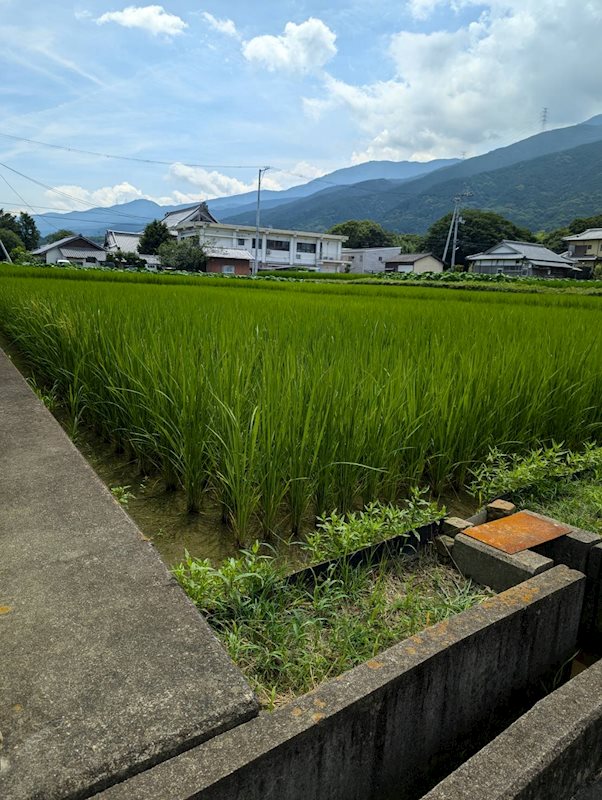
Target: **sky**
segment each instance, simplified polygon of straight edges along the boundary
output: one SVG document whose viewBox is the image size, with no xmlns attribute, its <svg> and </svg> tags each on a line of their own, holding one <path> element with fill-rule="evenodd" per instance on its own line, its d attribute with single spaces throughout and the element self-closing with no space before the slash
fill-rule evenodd
<svg viewBox="0 0 602 800">
<path fill-rule="evenodd" d="M 0 208 L 77 210 L 146 198 L 165 204 L 185 203 L 253 190 L 259 166 L 269 166 L 263 186 L 278 190 L 366 160 L 426 160 L 445 157 L 470 157 L 540 132 L 544 107 L 549 128 L 574 124 L 602 112 L 602 71 L 599 52 L 602 39 L 602 0 L 344 0 L 290 0 L 259 2 L 236 0 L 164 0 L 163 5 L 109 0 L 40 3 L 36 0 L 0 0 Z M 23 139 L 57 146 L 52 149 Z"/>
</svg>

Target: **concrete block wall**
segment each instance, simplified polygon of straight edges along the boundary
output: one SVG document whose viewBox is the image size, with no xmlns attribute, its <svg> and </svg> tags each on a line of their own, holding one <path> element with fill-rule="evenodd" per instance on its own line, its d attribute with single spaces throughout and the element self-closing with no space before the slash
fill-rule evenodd
<svg viewBox="0 0 602 800">
<path fill-rule="evenodd" d="M 554 665 L 569 657 L 575 650 L 585 579 L 582 574 L 561 565 L 420 633 L 271 714 L 265 714 L 97 795 L 104 800 L 261 800 L 414 800 L 457 764 L 468 747 L 472 753 L 497 731 L 491 729 L 493 721 Z"/>
<path fill-rule="evenodd" d="M 602 661 L 599 661 L 541 701 L 478 753 L 426 795 L 423 800 L 568 800 L 602 772 Z M 591 797 L 602 797 L 602 784 Z"/>
</svg>

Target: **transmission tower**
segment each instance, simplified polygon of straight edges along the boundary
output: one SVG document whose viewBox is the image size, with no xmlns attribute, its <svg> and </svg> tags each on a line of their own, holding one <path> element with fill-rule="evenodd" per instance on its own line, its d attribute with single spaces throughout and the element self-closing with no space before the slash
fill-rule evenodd
<svg viewBox="0 0 602 800">
<path fill-rule="evenodd" d="M 546 131 L 547 127 L 548 115 L 548 109 L 549 108 L 545 107 L 542 109 L 541 118 L 541 128 L 542 132 Z"/>
</svg>

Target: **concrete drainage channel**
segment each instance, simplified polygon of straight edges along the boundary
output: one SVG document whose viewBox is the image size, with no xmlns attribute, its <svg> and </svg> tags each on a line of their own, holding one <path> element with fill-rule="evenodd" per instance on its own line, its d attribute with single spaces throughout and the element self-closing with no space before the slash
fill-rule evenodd
<svg viewBox="0 0 602 800">
<path fill-rule="evenodd" d="M 446 521 L 440 545 L 470 576 L 484 580 L 487 568 L 503 578 L 502 593 L 404 641 L 273 713 L 260 713 L 245 680 L 143 538 L 8 361 L 0 353 L 0 474 L 0 646 L 2 650 L 2 686 L 0 699 L 0 796 L 4 800 L 60 800 L 95 797 L 104 800 L 319 800 L 416 800 L 425 795 L 436 800 L 468 798 L 544 798 L 568 800 L 602 769 L 602 668 L 598 662 L 521 715 L 540 685 L 569 661 L 584 639 L 600 641 L 602 543 L 575 529 L 525 555 L 502 553 L 470 536 L 470 522 Z M 515 775 L 515 780 L 492 782 L 493 771 Z"/>
</svg>

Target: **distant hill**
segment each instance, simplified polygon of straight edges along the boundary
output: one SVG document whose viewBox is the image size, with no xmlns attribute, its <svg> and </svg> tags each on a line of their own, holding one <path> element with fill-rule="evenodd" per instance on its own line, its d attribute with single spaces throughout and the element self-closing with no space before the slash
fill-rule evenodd
<svg viewBox="0 0 602 800">
<path fill-rule="evenodd" d="M 58 228 L 69 229 L 87 236 L 102 236 L 107 228 L 125 231 L 141 231 L 151 220 L 160 219 L 168 212 L 190 204 L 162 206 L 150 200 L 140 199 L 123 204 L 69 212 L 51 212 L 34 216 L 42 237 L 54 232 Z M 338 170 L 322 177 L 283 191 L 262 190 L 262 211 L 314 194 L 331 185 L 335 188 L 352 184 L 365 179 L 389 177 L 399 180 L 408 180 L 456 163 L 458 159 L 438 159 L 427 162 L 411 162 L 373 161 Z M 215 199 L 208 202 L 211 212 L 220 220 L 232 214 L 250 213 L 254 222 L 256 192 L 248 192 L 243 194 Z"/>
<path fill-rule="evenodd" d="M 549 198 L 544 202 L 552 204 L 551 208 L 529 209 L 530 199 L 504 185 L 504 181 L 513 179 L 514 172 L 503 173 L 505 169 L 549 155 L 571 152 L 574 148 L 602 142 L 602 114 L 578 125 L 541 133 L 506 147 L 469 159 L 402 183 L 388 180 L 362 182 L 343 189 L 325 190 L 308 198 L 299 199 L 273 209 L 262 210 L 262 224 L 283 228 L 324 230 L 337 223 L 352 218 L 370 218 L 400 232 L 420 233 L 427 229 L 430 223 L 449 210 L 453 196 L 465 188 L 480 192 L 471 199 L 470 205 L 506 213 L 515 222 L 533 227 L 553 226 L 554 208 L 566 203 L 567 207 L 588 205 L 587 197 L 578 198 L 582 189 L 572 180 L 563 186 L 559 177 L 557 187 L 553 175 L 544 177 L 556 199 Z M 483 189 L 483 182 L 476 180 L 477 176 L 498 174 L 499 185 L 489 196 Z M 252 224 L 252 215 L 238 214 L 223 220 L 239 224 Z M 592 204 L 583 209 L 583 213 L 590 213 L 598 208 L 591 199 Z M 563 160 L 548 162 L 561 166 Z M 510 198 L 518 204 L 511 207 Z"/>
</svg>

